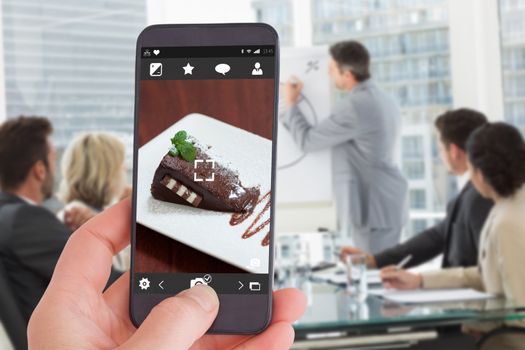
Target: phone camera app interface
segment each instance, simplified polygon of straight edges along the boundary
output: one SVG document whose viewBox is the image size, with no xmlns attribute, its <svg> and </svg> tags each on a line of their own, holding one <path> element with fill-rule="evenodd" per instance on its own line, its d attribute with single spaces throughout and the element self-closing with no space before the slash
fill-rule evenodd
<svg viewBox="0 0 525 350">
<path fill-rule="evenodd" d="M 270 256 L 272 181 L 272 138 L 275 91 L 275 59 L 273 46 L 248 47 L 243 45 L 222 47 L 150 47 L 141 49 L 138 112 L 138 145 L 134 277 L 134 293 L 173 294 L 197 285 L 210 285 L 220 294 L 264 294 L 269 292 L 268 279 Z"/>
</svg>

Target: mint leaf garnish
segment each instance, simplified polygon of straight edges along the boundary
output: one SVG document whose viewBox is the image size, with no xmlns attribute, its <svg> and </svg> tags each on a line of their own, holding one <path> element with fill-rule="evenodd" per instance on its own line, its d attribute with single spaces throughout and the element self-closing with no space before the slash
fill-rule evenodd
<svg viewBox="0 0 525 350">
<path fill-rule="evenodd" d="M 186 141 L 187 137 L 187 132 L 183 130 L 180 131 L 179 130 L 171 140 L 172 144 L 182 143 L 182 142 Z"/>
<path fill-rule="evenodd" d="M 184 159 L 189 162 L 193 162 L 195 160 L 196 154 L 196 150 L 193 144 L 192 144 L 188 142 L 185 142 L 180 145 L 179 151 L 183 159 Z"/>
<path fill-rule="evenodd" d="M 195 160 L 196 155 L 196 151 L 195 146 L 190 142 L 186 140 L 188 136 L 186 131 L 182 130 L 176 133 L 173 138 L 170 139 L 172 145 L 169 150 L 169 154 L 174 157 L 181 156 L 185 160 L 191 162 Z"/>
</svg>

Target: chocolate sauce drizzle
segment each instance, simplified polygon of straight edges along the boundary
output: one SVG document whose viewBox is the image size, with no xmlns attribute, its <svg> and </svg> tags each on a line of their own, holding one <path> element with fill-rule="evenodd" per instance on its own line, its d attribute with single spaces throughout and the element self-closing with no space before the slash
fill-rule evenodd
<svg viewBox="0 0 525 350">
<path fill-rule="evenodd" d="M 249 238 L 253 236 L 265 228 L 270 223 L 270 219 L 266 220 L 254 228 L 255 225 L 260 221 L 262 217 L 269 209 L 271 205 L 271 197 L 270 192 L 268 192 L 259 199 L 248 204 L 245 211 L 240 213 L 233 213 L 230 221 L 230 225 L 234 226 L 240 224 L 245 221 L 252 216 L 257 205 L 266 200 L 267 201 L 264 206 L 262 210 L 257 214 L 242 236 L 243 240 Z M 266 235 L 261 242 L 261 246 L 267 246 L 269 243 L 269 232 L 267 232 Z"/>
</svg>

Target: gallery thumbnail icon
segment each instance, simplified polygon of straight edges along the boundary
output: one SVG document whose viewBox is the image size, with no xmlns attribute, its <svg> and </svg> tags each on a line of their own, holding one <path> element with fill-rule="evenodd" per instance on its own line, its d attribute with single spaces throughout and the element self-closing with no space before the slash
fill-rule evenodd
<svg viewBox="0 0 525 350">
<path fill-rule="evenodd" d="M 162 63 L 151 63 L 150 66 L 150 76 L 154 77 L 158 77 L 162 76 Z"/>
</svg>

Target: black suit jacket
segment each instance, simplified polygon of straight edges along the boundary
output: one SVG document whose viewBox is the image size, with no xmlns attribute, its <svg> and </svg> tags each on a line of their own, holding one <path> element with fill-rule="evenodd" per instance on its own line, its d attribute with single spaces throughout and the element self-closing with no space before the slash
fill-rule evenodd
<svg viewBox="0 0 525 350">
<path fill-rule="evenodd" d="M 0 257 L 5 268 L 10 287 L 18 302 L 18 306 L 24 318 L 28 321 L 32 312 L 38 303 L 49 282 L 58 259 L 71 233 L 69 229 L 58 220 L 55 215 L 43 207 L 29 204 L 16 196 L 2 192 L 0 192 L 0 208 L 12 204 L 18 204 L 13 212 L 4 221 L 11 221 L 11 230 L 3 230 L 0 234 L 6 239 L 0 250 Z"/>
<path fill-rule="evenodd" d="M 413 257 L 405 267 L 412 267 L 428 261 L 443 253 L 443 267 L 465 267 L 477 265 L 479 240 L 482 227 L 493 205 L 492 201 L 484 198 L 479 194 L 469 181 L 458 196 L 448 203 L 445 219 L 434 226 L 420 233 L 403 243 L 374 255 L 378 268 L 398 263 L 410 253 Z"/>
</svg>

